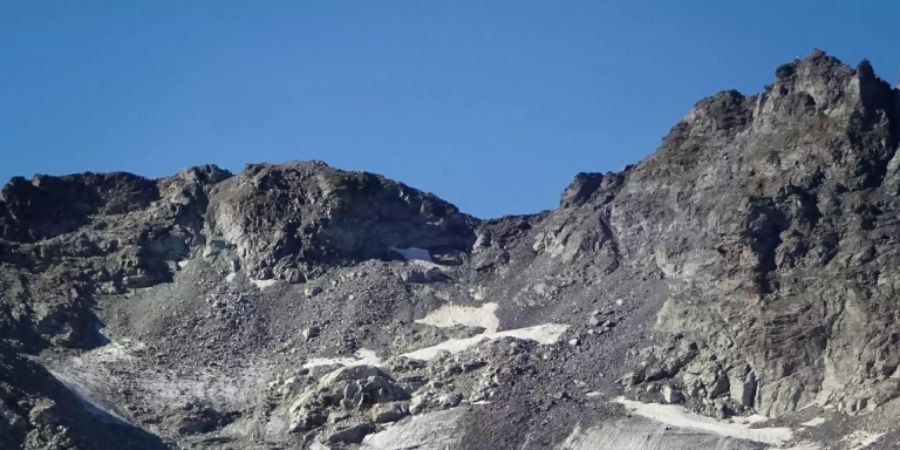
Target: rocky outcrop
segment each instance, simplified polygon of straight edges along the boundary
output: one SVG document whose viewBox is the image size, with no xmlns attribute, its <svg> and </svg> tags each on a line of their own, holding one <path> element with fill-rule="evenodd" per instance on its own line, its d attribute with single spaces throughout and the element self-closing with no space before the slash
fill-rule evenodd
<svg viewBox="0 0 900 450">
<path fill-rule="evenodd" d="M 0 201 L 0 226 L 4 239 L 0 241 L 0 287 L 4 292 L 0 299 L 0 334 L 20 345 L 33 348 L 48 344 L 79 347 L 89 347 L 98 343 L 97 323 L 91 311 L 95 296 L 121 293 L 130 288 L 144 287 L 170 280 L 178 262 L 188 257 L 192 248 L 205 240 L 202 231 L 207 189 L 231 175 L 212 165 L 186 170 L 175 176 L 154 181 L 128 174 L 87 174 L 62 177 L 37 176 L 30 182 L 20 178 L 14 179 L 4 188 Z"/>
<path fill-rule="evenodd" d="M 897 141 L 894 104 L 897 93 L 875 76 L 866 61 L 855 70 L 818 51 L 807 58 L 778 68 L 776 82 L 754 98 L 727 91 L 700 102 L 673 130 L 658 152 L 637 166 L 609 210 L 622 253 L 639 262 L 658 266 L 672 292 L 656 323 L 659 330 L 699 341 L 704 346 L 695 363 L 711 374 L 703 381 L 703 393 L 727 393 L 727 385 L 759 385 L 752 402 L 747 389 L 740 390 L 738 402 L 767 415 L 780 415 L 815 401 L 829 401 L 850 412 L 886 401 L 885 391 L 897 393 L 890 378 L 895 369 L 892 345 L 871 340 L 872 329 L 886 340 L 897 331 L 886 281 L 881 281 L 896 263 L 894 209 L 898 207 L 891 188 Z M 688 366 L 680 377 L 687 392 L 698 391 Z M 859 365 L 882 370 L 860 372 Z"/>
<path fill-rule="evenodd" d="M 85 174 L 60 177 L 37 175 L 30 181 L 19 177 L 13 178 L 4 188 L 0 196 L 2 216 L 0 220 L 0 232 L 5 239 L 15 241 L 32 241 L 45 239 L 70 232 L 89 222 L 90 215 L 101 215 L 122 214 L 147 207 L 159 194 L 156 184 L 152 181 L 127 173 L 102 174 L 86 173 Z"/>
<path fill-rule="evenodd" d="M 282 279 L 293 282 L 299 282 L 320 274 L 329 267 L 348 264 L 372 258 L 389 259 L 401 256 L 395 249 L 417 248 L 426 249 L 435 253 L 466 251 L 475 239 L 471 229 L 476 220 L 459 213 L 455 207 L 433 196 L 370 173 L 338 171 L 318 162 L 295 162 L 280 166 L 266 165 L 252 165 L 239 175 L 219 186 L 213 196 L 209 214 L 211 231 L 236 247 L 244 269 L 257 279 Z"/>
<path fill-rule="evenodd" d="M 309 390 L 300 394 L 289 407 L 290 422 L 288 422 L 290 431 L 299 432 L 309 431 L 326 423 L 329 411 L 345 413 L 356 410 L 366 410 L 374 405 L 395 402 L 409 399 L 409 393 L 396 383 L 390 375 L 377 367 L 361 365 L 349 367 L 340 368 L 324 376 Z"/>
</svg>

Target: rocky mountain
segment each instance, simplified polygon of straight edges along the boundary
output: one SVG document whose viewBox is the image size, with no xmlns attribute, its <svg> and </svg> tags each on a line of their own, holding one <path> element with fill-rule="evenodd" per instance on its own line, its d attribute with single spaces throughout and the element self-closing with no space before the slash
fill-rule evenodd
<svg viewBox="0 0 900 450">
<path fill-rule="evenodd" d="M 828 449 L 895 448 L 900 439 L 900 224 L 900 92 L 876 76 L 868 61 L 852 68 L 820 51 L 777 68 L 774 82 L 752 97 L 730 90 L 699 101 L 670 132 L 654 155 L 618 173 L 578 173 L 554 211 L 490 220 L 472 218 L 437 197 L 374 174 L 342 171 L 318 162 L 249 165 L 238 175 L 207 165 L 154 181 L 126 173 L 13 178 L 0 193 L 0 447 L 15 449 L 292 449 L 297 448 L 432 449 L 696 449 Z"/>
</svg>

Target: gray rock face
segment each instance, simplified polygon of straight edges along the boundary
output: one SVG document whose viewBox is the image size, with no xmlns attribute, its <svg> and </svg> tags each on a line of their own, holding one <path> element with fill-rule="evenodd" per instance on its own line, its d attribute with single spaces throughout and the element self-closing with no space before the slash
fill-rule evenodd
<svg viewBox="0 0 900 450">
<path fill-rule="evenodd" d="M 466 251 L 475 239 L 470 226 L 475 220 L 459 213 L 455 207 L 435 197 L 373 174 L 335 170 L 321 163 L 296 162 L 280 166 L 252 165 L 239 175 L 221 184 L 213 194 L 209 214 L 211 230 L 237 247 L 244 268 L 251 276 L 261 279 L 276 278 L 296 282 L 318 275 L 331 266 L 352 263 L 371 258 L 386 259 L 397 256 L 391 249 L 414 247 L 439 251 Z"/>
<path fill-rule="evenodd" d="M 872 335 L 872 330 L 885 337 L 896 331 L 888 286 L 895 247 L 892 211 L 896 206 L 896 91 L 875 77 L 865 61 L 856 71 L 817 51 L 806 59 L 779 68 L 776 82 L 762 94 L 749 98 L 730 91 L 701 101 L 665 140 L 662 149 L 636 167 L 608 211 L 622 252 L 630 259 L 657 266 L 667 280 L 671 294 L 656 323 L 659 330 L 688 335 L 705 345 L 695 365 L 714 357 L 723 372 L 749 364 L 759 383 L 754 405 L 760 413 L 780 415 L 824 397 L 845 409 L 870 395 L 869 405 L 885 401 L 882 390 L 896 368 L 893 348 Z M 726 389 L 725 376 L 716 376 L 705 386 L 708 396 Z M 863 366 L 884 367 L 881 374 L 859 368 Z M 743 374 L 731 383 L 747 386 Z"/>
<path fill-rule="evenodd" d="M 394 422 L 403 418 L 409 414 L 409 405 L 404 402 L 393 402 L 391 403 L 383 403 L 376 405 L 372 408 L 372 420 L 376 423 Z"/>
<path fill-rule="evenodd" d="M 437 442 L 452 448 L 591 448 L 591 442 L 672 442 L 687 448 L 724 442 L 745 449 L 820 441 L 836 448 L 854 448 L 861 432 L 887 445 L 898 433 L 900 310 L 896 301 L 900 262 L 900 155 L 900 92 L 879 79 L 866 61 L 854 69 L 819 51 L 776 69 L 775 81 L 756 96 L 727 91 L 699 101 L 669 133 L 656 153 L 619 173 L 577 175 L 554 211 L 488 220 L 472 218 L 434 196 L 373 174 L 341 171 L 317 162 L 250 165 L 237 176 L 207 165 L 154 181 L 128 174 L 88 174 L 11 180 L 0 195 L 0 448 L 100 448 L 112 438 L 124 448 L 371 448 L 367 442 Z M 755 413 L 777 418 L 795 434 L 783 442 L 764 434 L 704 434 L 637 420 L 613 399 L 620 397 L 687 408 L 716 418 Z M 835 426 L 819 431 L 807 415 L 814 409 Z"/>
<path fill-rule="evenodd" d="M 96 295 L 121 293 L 130 288 L 144 287 L 171 280 L 174 263 L 188 256 L 191 247 L 202 242 L 202 208 L 206 208 L 206 189 L 231 175 L 213 166 L 206 166 L 187 170 L 170 178 L 153 181 L 128 174 L 87 174 L 64 177 L 36 176 L 31 182 L 18 178 L 11 181 L 0 196 L 0 227 L 4 238 L 0 243 L 0 261 L 4 269 L 0 275 L 0 333 L 17 343 L 34 348 L 48 344 L 73 347 L 89 347 L 98 343 L 91 308 Z"/>
<path fill-rule="evenodd" d="M 13 178 L 0 193 L 0 201 L 3 205 L 0 221 L 0 233 L 6 239 L 14 241 L 29 241 L 45 239 L 72 231 L 89 222 L 89 216 L 96 214 L 105 215 L 120 214 L 145 208 L 160 195 L 155 182 L 128 173 L 86 174 L 61 177 L 37 176 L 29 182 L 23 178 Z"/>
</svg>

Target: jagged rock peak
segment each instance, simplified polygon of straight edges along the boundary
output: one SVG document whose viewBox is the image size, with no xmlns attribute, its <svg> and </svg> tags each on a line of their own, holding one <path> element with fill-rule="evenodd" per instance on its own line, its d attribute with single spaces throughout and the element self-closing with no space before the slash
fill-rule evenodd
<svg viewBox="0 0 900 450">
<path fill-rule="evenodd" d="M 823 175 L 833 175 L 847 186 L 858 186 L 877 182 L 900 137 L 900 94 L 877 76 L 866 59 L 855 69 L 820 50 L 815 50 L 808 56 L 780 66 L 775 72 L 775 81 L 758 94 L 747 96 L 735 90 L 726 90 L 698 101 L 664 139 L 659 149 L 631 170 L 616 174 L 579 173 L 562 195 L 560 206 L 576 206 L 590 200 L 603 184 L 618 185 L 623 175 L 635 176 L 633 185 L 653 186 L 678 172 L 691 172 L 700 164 L 714 165 L 731 160 L 720 177 L 732 172 L 736 182 L 744 182 L 760 175 L 787 180 L 807 185 Z M 804 161 L 802 165 L 777 164 L 773 167 L 750 167 L 766 162 L 759 151 L 772 152 L 777 142 L 783 142 L 776 153 L 781 160 Z M 878 145 L 861 145 L 863 137 L 884 141 Z M 797 138 L 806 141 L 805 147 L 791 142 Z M 832 139 L 823 138 L 827 134 L 842 134 Z M 696 183 L 699 179 L 688 179 L 686 183 Z"/>
<path fill-rule="evenodd" d="M 605 173 L 587 172 L 582 172 L 578 173 L 570 184 L 566 187 L 561 196 L 560 207 L 565 208 L 579 206 L 587 202 L 599 193 L 607 193 L 600 202 L 610 199 L 616 188 L 621 186 L 628 172 L 634 167 L 629 165 L 621 172 L 609 172 Z"/>
</svg>

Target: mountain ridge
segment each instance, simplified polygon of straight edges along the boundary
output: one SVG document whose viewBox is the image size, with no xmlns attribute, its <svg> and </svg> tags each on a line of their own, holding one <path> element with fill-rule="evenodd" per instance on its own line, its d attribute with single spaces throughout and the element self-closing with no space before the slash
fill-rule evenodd
<svg viewBox="0 0 900 450">
<path fill-rule="evenodd" d="M 104 448 L 93 426 L 121 434 L 133 448 L 191 447 L 280 448 L 396 448 L 391 434 L 439 416 L 444 431 L 416 438 L 424 448 L 648 448 L 665 441 L 673 448 L 702 448 L 724 442 L 737 448 L 776 448 L 787 444 L 852 449 L 854 433 L 870 433 L 885 449 L 899 432 L 894 425 L 900 403 L 900 313 L 895 298 L 900 202 L 900 91 L 878 78 L 867 60 L 852 68 L 819 50 L 776 69 L 774 82 L 755 96 L 727 90 L 698 101 L 649 157 L 618 172 L 578 173 L 562 193 L 558 209 L 482 221 L 439 198 L 375 174 L 336 170 L 319 161 L 249 165 L 239 174 L 201 165 L 155 181 L 125 173 L 13 178 L 0 193 L 0 320 L 6 368 L 1 398 L 19 399 L 5 410 L 10 447 Z M 632 418 L 627 401 L 674 406 L 720 419 L 761 414 L 789 427 L 789 440 L 757 439 L 745 433 L 682 435 L 679 430 L 645 431 L 662 418 Z M 42 367 L 76 394 L 21 389 L 14 377 L 32 364 Z M 125 427 L 81 423 L 70 395 L 88 395 L 93 406 L 125 419 Z M 806 427 L 811 410 L 823 422 Z M 24 363 L 15 353 L 35 355 Z"/>
</svg>

